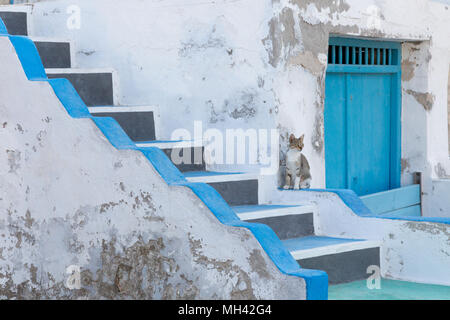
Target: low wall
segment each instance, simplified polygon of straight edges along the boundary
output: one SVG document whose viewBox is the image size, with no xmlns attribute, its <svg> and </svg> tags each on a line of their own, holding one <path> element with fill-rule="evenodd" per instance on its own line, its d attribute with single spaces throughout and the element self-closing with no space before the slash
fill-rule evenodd
<svg viewBox="0 0 450 320">
<path fill-rule="evenodd" d="M 319 235 L 358 239 L 377 240 L 382 241 L 381 260 L 381 275 L 386 278 L 434 284 L 450 285 L 450 226 L 450 218 L 411 218 L 407 219 L 391 218 L 379 218 L 372 215 L 352 190 L 329 190 L 289 191 L 279 190 L 275 196 L 279 203 L 287 204 L 306 203 L 313 203 L 318 206 L 317 227 Z"/>
</svg>

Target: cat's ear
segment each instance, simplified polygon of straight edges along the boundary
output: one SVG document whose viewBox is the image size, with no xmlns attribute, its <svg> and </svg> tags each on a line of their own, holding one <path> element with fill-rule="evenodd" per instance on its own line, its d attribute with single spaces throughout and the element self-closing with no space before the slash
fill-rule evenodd
<svg viewBox="0 0 450 320">
<path fill-rule="evenodd" d="M 299 139 L 301 144 L 302 143 L 303 143 L 305 135 L 304 133 Z"/>
<path fill-rule="evenodd" d="M 289 142 L 292 143 L 295 139 L 295 135 L 293 134 L 291 134 L 289 138 Z"/>
</svg>

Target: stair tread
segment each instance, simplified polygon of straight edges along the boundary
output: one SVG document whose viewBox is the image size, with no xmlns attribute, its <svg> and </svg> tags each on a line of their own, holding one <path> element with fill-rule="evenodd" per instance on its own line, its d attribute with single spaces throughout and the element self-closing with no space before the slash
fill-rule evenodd
<svg viewBox="0 0 450 320">
<path fill-rule="evenodd" d="M 207 171 L 198 171 L 196 172 L 189 172 L 185 173 L 185 175 L 190 177 L 203 176 L 218 176 L 225 175 L 243 175 L 247 173 L 237 172 L 225 172 Z"/>
<path fill-rule="evenodd" d="M 6 4 L 4 5 L 0 5 L 0 12 L 4 12 L 19 13 L 19 12 L 24 13 L 29 13 L 31 12 L 31 8 L 29 4 Z"/>
<path fill-rule="evenodd" d="M 135 143 L 139 147 L 157 147 L 161 149 L 185 148 L 198 147 L 202 147 L 202 144 L 200 142 L 193 140 L 154 140 L 150 141 L 142 141 Z"/>
<path fill-rule="evenodd" d="M 28 36 L 28 38 L 34 42 L 40 42 L 59 43 L 65 43 L 72 44 L 72 40 L 68 39 L 51 37 L 40 37 Z"/>
<path fill-rule="evenodd" d="M 0 15 L 5 26 L 8 32 L 8 34 L 13 35 L 28 36 L 28 16 L 30 12 L 30 9 L 23 6 L 13 5 L 2 5 L 0 8 Z"/>
<path fill-rule="evenodd" d="M 135 105 L 131 106 L 117 105 L 105 105 L 103 106 L 94 106 L 88 107 L 90 113 L 127 113 L 150 112 L 157 113 L 158 111 L 158 107 L 153 105 Z"/>
<path fill-rule="evenodd" d="M 319 256 L 364 249 L 378 247 L 382 244 L 378 241 L 374 241 L 361 239 L 354 239 L 340 238 L 321 236 L 308 236 L 306 237 L 283 240 L 283 244 L 297 260 L 302 259 Z"/>
<path fill-rule="evenodd" d="M 192 182 L 203 182 L 207 183 L 226 182 L 248 180 L 254 180 L 258 179 L 258 174 L 238 172 L 226 172 L 204 171 L 189 171 L 183 173 L 188 180 Z"/>
<path fill-rule="evenodd" d="M 245 206 L 236 206 L 232 207 L 235 212 L 238 213 L 244 213 L 260 211 L 272 210 L 276 210 L 290 208 L 295 208 L 304 206 L 302 205 L 247 205 Z"/>
<path fill-rule="evenodd" d="M 115 69 L 111 68 L 47 68 L 45 70 L 47 74 L 94 74 L 113 73 Z"/>
<path fill-rule="evenodd" d="M 268 218 L 272 218 L 291 215 L 305 214 L 314 212 L 314 206 L 306 204 L 307 205 L 254 205 L 236 206 L 232 207 L 236 214 L 243 220 L 251 220 Z"/>
</svg>

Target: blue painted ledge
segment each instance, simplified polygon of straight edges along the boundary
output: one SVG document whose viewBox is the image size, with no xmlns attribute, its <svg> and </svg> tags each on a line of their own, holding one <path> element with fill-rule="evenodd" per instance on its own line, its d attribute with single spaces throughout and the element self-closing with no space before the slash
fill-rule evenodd
<svg viewBox="0 0 450 320">
<path fill-rule="evenodd" d="M 420 222 L 425 222 L 438 223 L 450 225 L 450 218 L 432 217 L 402 217 L 390 216 L 389 214 L 381 215 L 373 214 L 370 210 L 357 195 L 353 190 L 345 189 L 313 189 L 291 190 L 285 190 L 279 187 L 279 190 L 290 192 L 300 191 L 303 192 L 307 191 L 312 192 L 328 192 L 336 194 L 344 203 L 348 207 L 357 215 L 362 217 L 395 220 L 409 221 Z"/>
<path fill-rule="evenodd" d="M 184 186 L 190 188 L 212 212 L 220 222 L 226 225 L 246 228 L 250 230 L 270 258 L 282 273 L 303 278 L 306 284 L 306 294 L 308 300 L 326 300 L 328 296 L 328 276 L 325 272 L 318 270 L 301 269 L 296 261 L 286 249 L 271 228 L 265 225 L 241 221 L 216 190 L 207 184 L 201 183 L 191 183 L 187 181 L 182 173 L 175 167 L 162 150 L 154 147 L 140 148 L 130 139 L 115 120 L 109 117 L 95 117 L 90 114 L 86 106 L 69 81 L 65 79 L 48 79 L 37 50 L 33 42 L 26 37 L 8 35 L 5 25 L 0 17 L 0 36 L 8 36 L 15 49 L 27 77 L 30 81 L 46 81 L 50 84 L 58 98 L 71 117 L 76 118 L 88 118 L 92 119 L 105 136 L 116 149 L 130 149 L 140 151 L 151 163 L 164 180 L 170 185 Z"/>
</svg>

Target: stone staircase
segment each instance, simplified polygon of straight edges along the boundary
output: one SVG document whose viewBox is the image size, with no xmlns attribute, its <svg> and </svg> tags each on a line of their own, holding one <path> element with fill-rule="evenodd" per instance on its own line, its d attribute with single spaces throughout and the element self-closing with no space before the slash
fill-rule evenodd
<svg viewBox="0 0 450 320">
<path fill-rule="evenodd" d="M 159 116 L 157 106 L 125 106 L 117 105 L 117 85 L 116 76 L 113 70 L 87 70 L 74 68 L 73 45 L 70 41 L 58 41 L 47 39 L 35 39 L 31 38 L 35 44 L 49 79 L 64 78 L 70 81 L 89 109 L 91 115 L 98 117 L 113 117 L 138 148 L 157 147 L 164 151 L 169 159 L 173 159 L 172 154 L 177 154 L 181 160 L 187 151 L 195 161 L 188 163 L 173 163 L 189 182 L 203 182 L 213 187 L 224 199 L 242 221 L 265 224 L 273 230 L 287 249 L 302 268 L 327 271 L 330 285 L 364 279 L 368 277 L 367 268 L 372 265 L 380 266 L 380 243 L 365 240 L 334 238 L 322 235 L 317 227 L 318 219 L 315 205 L 310 204 L 288 205 L 270 205 L 262 203 L 260 177 L 253 173 L 216 172 L 208 171 L 203 156 L 195 157 L 196 153 L 202 155 L 204 149 L 201 141 L 175 141 L 165 140 L 158 135 Z M 29 24 L 27 19 L 29 12 L 21 12 L 10 10 L 11 6 L 0 7 L 0 14 L 10 34 L 28 36 Z"/>
</svg>

